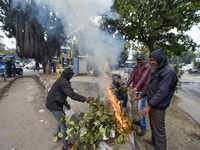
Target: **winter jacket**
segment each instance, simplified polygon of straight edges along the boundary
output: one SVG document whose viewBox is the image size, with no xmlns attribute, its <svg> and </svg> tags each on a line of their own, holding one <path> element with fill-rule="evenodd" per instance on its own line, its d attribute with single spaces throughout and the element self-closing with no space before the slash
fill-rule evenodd
<svg viewBox="0 0 200 150">
<path fill-rule="evenodd" d="M 162 50 L 156 50 L 152 52 L 151 55 L 157 62 L 159 66 L 154 72 L 152 72 L 149 84 L 148 85 L 145 89 L 142 95 L 143 96 L 147 96 L 149 105 L 153 108 L 161 109 L 165 109 L 170 105 L 171 99 L 175 91 L 178 79 L 177 80 L 177 76 L 175 72 L 168 64 L 167 57 Z"/>
<path fill-rule="evenodd" d="M 86 97 L 80 95 L 74 92 L 72 88 L 71 89 L 71 84 L 68 80 L 61 76 L 53 85 L 51 89 L 48 94 L 47 99 L 46 105 L 49 110 L 52 111 L 62 111 L 63 109 L 63 105 L 67 104 L 66 98 L 69 96 L 71 98 L 77 101 L 84 102 L 86 101 Z"/>
<path fill-rule="evenodd" d="M 130 78 L 127 83 L 127 87 L 129 87 L 132 82 L 132 87 L 137 89 L 137 91 L 141 91 L 139 92 L 143 91 L 143 89 L 147 86 L 149 79 L 151 71 L 151 68 L 149 64 L 143 64 L 142 66 L 138 65 L 135 67 L 130 76 Z"/>
</svg>

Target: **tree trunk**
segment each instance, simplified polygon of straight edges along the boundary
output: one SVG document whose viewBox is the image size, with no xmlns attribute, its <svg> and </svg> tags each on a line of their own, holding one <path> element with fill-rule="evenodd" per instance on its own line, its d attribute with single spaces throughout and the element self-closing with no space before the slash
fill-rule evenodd
<svg viewBox="0 0 200 150">
<path fill-rule="evenodd" d="M 46 74 L 51 74 L 51 66 L 49 61 L 48 61 L 44 63 L 43 64 L 43 73 Z"/>
<path fill-rule="evenodd" d="M 44 73 L 45 74 L 51 74 L 51 66 L 49 61 L 45 64 Z"/>
</svg>

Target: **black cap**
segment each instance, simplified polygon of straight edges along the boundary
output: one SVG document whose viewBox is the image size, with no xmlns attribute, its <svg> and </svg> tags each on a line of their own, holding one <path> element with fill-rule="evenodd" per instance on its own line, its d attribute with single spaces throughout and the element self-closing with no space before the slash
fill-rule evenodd
<svg viewBox="0 0 200 150">
<path fill-rule="evenodd" d="M 67 79 L 71 78 L 74 74 L 74 73 L 71 67 L 66 68 L 62 73 L 62 76 Z"/>
<path fill-rule="evenodd" d="M 121 76 L 118 74 L 113 74 L 112 77 L 112 79 L 116 80 L 117 79 L 121 79 Z"/>
<path fill-rule="evenodd" d="M 144 55 L 140 54 L 135 58 L 139 59 L 143 59 L 144 60 L 145 59 Z"/>
</svg>

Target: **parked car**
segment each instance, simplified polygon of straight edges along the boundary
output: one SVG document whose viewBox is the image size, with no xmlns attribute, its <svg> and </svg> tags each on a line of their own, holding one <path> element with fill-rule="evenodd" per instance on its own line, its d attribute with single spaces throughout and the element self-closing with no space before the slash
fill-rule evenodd
<svg viewBox="0 0 200 150">
<path fill-rule="evenodd" d="M 22 65 L 21 61 L 17 60 L 15 62 L 16 72 L 14 72 L 18 75 L 23 75 L 23 63 Z"/>
<path fill-rule="evenodd" d="M 4 61 L 2 60 L 0 60 L 0 77 L 2 77 L 5 81 L 6 79 L 6 65 Z"/>
<path fill-rule="evenodd" d="M 196 68 L 192 68 L 194 69 L 189 69 L 189 71 L 187 72 L 192 73 L 199 73 L 199 70 Z"/>
<path fill-rule="evenodd" d="M 130 73 L 136 65 L 136 62 L 134 61 L 127 61 L 124 65 L 123 69 L 125 73 Z"/>
</svg>

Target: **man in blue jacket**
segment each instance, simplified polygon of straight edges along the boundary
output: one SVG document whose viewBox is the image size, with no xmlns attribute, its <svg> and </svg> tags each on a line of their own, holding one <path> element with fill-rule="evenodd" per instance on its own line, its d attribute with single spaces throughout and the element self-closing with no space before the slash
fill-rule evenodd
<svg viewBox="0 0 200 150">
<path fill-rule="evenodd" d="M 165 54 L 161 49 L 153 51 L 150 55 L 150 62 L 152 69 L 152 71 L 150 81 L 148 85 L 144 90 L 141 96 L 134 98 L 133 101 L 136 101 L 141 99 L 142 97 L 147 96 L 148 102 L 148 106 L 145 107 L 140 113 L 140 114 L 144 116 L 149 113 L 150 124 L 152 132 L 152 143 L 155 147 L 155 150 L 167 150 L 167 144 L 165 126 L 165 112 L 168 107 L 170 104 L 171 100 L 176 88 L 177 82 L 178 81 L 177 76 L 175 72 L 168 64 L 167 56 Z"/>
</svg>

